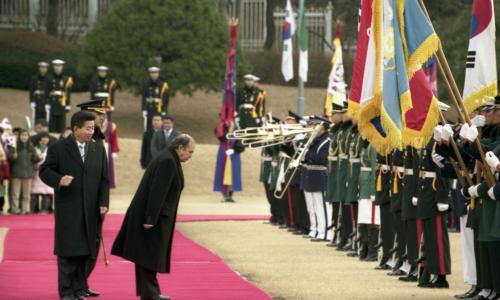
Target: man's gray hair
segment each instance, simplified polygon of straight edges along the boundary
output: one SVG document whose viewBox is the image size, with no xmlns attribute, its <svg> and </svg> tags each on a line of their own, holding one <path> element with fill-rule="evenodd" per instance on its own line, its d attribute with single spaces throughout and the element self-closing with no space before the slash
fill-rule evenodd
<svg viewBox="0 0 500 300">
<path fill-rule="evenodd" d="M 195 140 L 190 135 L 186 134 L 180 134 L 172 140 L 169 144 L 168 148 L 174 150 L 179 148 L 180 147 L 185 148 L 191 143 L 195 143 Z"/>
</svg>

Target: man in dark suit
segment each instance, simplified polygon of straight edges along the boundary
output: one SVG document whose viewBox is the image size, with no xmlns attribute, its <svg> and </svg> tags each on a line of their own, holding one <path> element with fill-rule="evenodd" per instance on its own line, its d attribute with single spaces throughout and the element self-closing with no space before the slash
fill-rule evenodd
<svg viewBox="0 0 500 300">
<path fill-rule="evenodd" d="M 144 132 L 142 141 L 141 152 L 141 156 L 140 161 L 142 169 L 146 169 L 149 163 L 152 159 L 151 148 L 151 144 L 153 136 L 154 133 L 158 131 L 162 128 L 162 122 L 161 115 L 157 114 L 152 117 L 152 125 L 151 123 L 152 128 Z"/>
<path fill-rule="evenodd" d="M 86 294 L 85 287 L 86 280 L 85 267 L 89 257 L 96 257 L 97 252 L 94 246 L 98 236 L 98 223 L 108 211 L 109 201 L 109 194 L 107 160 L 104 146 L 91 140 L 94 130 L 95 115 L 87 111 L 81 111 L 74 114 L 71 119 L 71 126 L 73 133 L 68 138 L 57 141 L 50 147 L 45 161 L 40 168 L 40 178 L 55 190 L 55 247 L 54 252 L 57 257 L 59 294 L 62 300 L 82 300 Z"/>
<path fill-rule="evenodd" d="M 160 296 L 160 288 L 156 277 L 157 273 L 170 273 L 170 256 L 178 206 L 180 197 L 184 184 L 181 162 L 187 162 L 191 157 L 195 148 L 195 141 L 188 135 L 182 134 L 172 140 L 169 146 L 150 162 L 146 170 L 136 193 L 128 209 L 121 228 L 112 248 L 112 254 L 116 255 L 135 263 L 136 287 L 136 294 L 143 300 L 161 300 L 170 299 L 169 296 Z"/>
<path fill-rule="evenodd" d="M 162 116 L 162 129 L 154 133 L 152 137 L 151 144 L 151 149 L 152 159 L 159 155 L 164 149 L 166 149 L 171 141 L 181 133 L 175 129 L 175 122 L 172 116 Z"/>
</svg>

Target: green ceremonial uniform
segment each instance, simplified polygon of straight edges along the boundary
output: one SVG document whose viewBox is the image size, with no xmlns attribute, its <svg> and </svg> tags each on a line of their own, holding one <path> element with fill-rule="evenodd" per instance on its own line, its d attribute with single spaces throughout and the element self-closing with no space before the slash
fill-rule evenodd
<svg viewBox="0 0 500 300">
<path fill-rule="evenodd" d="M 337 142 L 338 144 L 338 163 L 335 189 L 334 193 L 333 202 L 345 202 L 346 198 L 347 188 L 347 178 L 349 170 L 349 158 L 348 154 L 349 138 L 352 127 L 352 122 L 344 122 L 341 126 L 341 132 L 339 133 Z"/>
<path fill-rule="evenodd" d="M 361 151 L 361 164 L 359 178 L 359 199 L 369 199 L 375 196 L 376 190 L 376 182 L 377 160 L 377 153 L 375 149 L 372 145 L 365 141 L 364 144 L 365 144 Z"/>
<path fill-rule="evenodd" d="M 337 180 L 338 160 L 338 149 L 339 143 L 338 145 L 339 138 L 342 132 L 341 127 L 342 123 L 340 123 L 330 127 L 329 133 L 329 137 L 331 141 L 330 145 L 330 149 L 328 159 L 328 177 L 326 197 L 326 202 L 339 202 L 339 200 L 335 198 L 336 184 Z"/>
<path fill-rule="evenodd" d="M 348 137 L 347 141 L 349 142 L 349 165 L 347 181 L 347 188 L 345 202 L 346 203 L 358 202 L 359 186 L 360 167 L 361 165 L 360 158 L 360 154 L 362 143 L 362 138 L 358 131 L 357 125 L 353 125 Z"/>
</svg>

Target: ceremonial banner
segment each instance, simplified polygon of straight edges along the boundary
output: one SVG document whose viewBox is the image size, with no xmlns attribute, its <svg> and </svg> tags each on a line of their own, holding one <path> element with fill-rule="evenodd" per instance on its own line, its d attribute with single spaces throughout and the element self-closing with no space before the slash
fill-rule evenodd
<svg viewBox="0 0 500 300">
<path fill-rule="evenodd" d="M 406 63 L 410 85 L 410 103 L 405 103 L 406 99 L 402 99 L 403 116 L 404 128 L 402 136 L 403 146 L 414 145 L 415 138 L 423 138 L 425 146 L 432 136 L 433 131 L 438 122 L 439 116 L 439 108 L 437 98 L 437 82 L 436 65 L 434 61 L 431 61 L 431 76 L 436 88 L 435 94 L 433 93 L 432 88 L 422 69 L 422 65 L 428 62 L 437 51 L 439 47 L 439 40 L 431 24 L 427 18 L 419 4 L 418 0 L 398 0 L 398 15 L 401 20 L 405 20 L 400 22 L 403 46 L 405 50 Z"/>
<path fill-rule="evenodd" d="M 285 81 L 288 81 L 294 77 L 293 62 L 293 47 L 292 38 L 295 32 L 295 20 L 292 7 L 290 0 L 287 0 L 286 7 L 286 14 L 285 21 L 283 25 L 283 42 L 282 61 L 281 70 L 284 77 Z"/>
<path fill-rule="evenodd" d="M 360 18 L 358 40 L 348 101 L 348 114 L 353 117 L 358 119 L 358 128 L 360 132 L 373 146 L 380 153 L 385 153 L 387 150 L 387 138 L 380 122 L 381 84 L 381 69 L 378 57 L 380 53 L 376 46 L 375 40 L 380 39 L 380 31 L 375 28 L 380 28 L 381 18 L 381 7 L 382 0 L 361 0 Z"/>
<path fill-rule="evenodd" d="M 495 41 L 495 20 L 493 0 L 474 0 L 472 8 L 472 19 L 469 37 L 470 38 L 466 64 L 466 70 L 463 97 L 466 108 L 470 113 L 479 107 L 487 100 L 493 98 L 498 94 Z"/>
<path fill-rule="evenodd" d="M 332 67 L 331 71 L 329 75 L 329 80 L 326 97 L 325 103 L 324 114 L 327 116 L 331 115 L 332 107 L 332 103 L 343 107 L 346 100 L 346 88 L 347 86 L 344 80 L 344 72 L 342 51 L 341 40 L 341 31 L 337 28 L 336 35 L 334 40 L 334 44 L 335 50 L 332 59 Z"/>
<path fill-rule="evenodd" d="M 299 76 L 303 82 L 307 82 L 308 68 L 308 34 L 306 24 L 305 13 L 304 15 L 305 8 L 301 6 L 301 10 L 299 12 L 300 31 L 299 32 L 299 51 L 300 49 L 299 58 Z"/>
<path fill-rule="evenodd" d="M 237 25 L 232 25 L 230 31 L 230 42 L 226 67 L 226 71 L 224 83 L 224 91 L 220 113 L 220 119 L 216 129 L 216 137 L 220 140 L 220 144 L 217 159 L 214 186 L 214 191 L 219 191 L 226 195 L 231 192 L 241 191 L 242 187 L 241 182 L 241 169 L 240 154 L 234 152 L 234 142 L 227 139 L 225 135 L 235 129 L 236 125 L 234 121 L 235 114 L 236 94 L 236 47 Z"/>
<path fill-rule="evenodd" d="M 426 76 L 431 88 L 432 92 L 436 98 L 437 96 L 438 98 L 438 84 L 437 67 L 436 63 L 434 59 L 435 58 L 430 58 L 428 62 L 427 63 L 427 72 Z"/>
</svg>

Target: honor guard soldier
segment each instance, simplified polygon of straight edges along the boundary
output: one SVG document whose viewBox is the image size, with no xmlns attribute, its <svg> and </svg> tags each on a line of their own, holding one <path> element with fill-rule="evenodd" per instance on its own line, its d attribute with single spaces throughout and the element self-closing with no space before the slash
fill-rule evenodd
<svg viewBox="0 0 500 300">
<path fill-rule="evenodd" d="M 162 115 L 166 115 L 168 111 L 169 97 L 169 86 L 167 82 L 160 79 L 160 68 L 154 66 L 149 68 L 148 67 L 149 78 L 145 81 L 143 86 L 142 101 L 142 112 L 144 123 L 144 131 L 149 130 L 151 126 L 151 120 L 152 116 L 158 113 Z"/>
<path fill-rule="evenodd" d="M 38 74 L 33 76 L 31 79 L 29 89 L 29 99 L 32 110 L 32 124 L 35 124 L 36 121 L 40 119 L 47 119 L 47 113 L 46 108 L 47 102 L 48 74 L 48 70 L 49 64 L 46 62 L 38 62 Z"/>
<path fill-rule="evenodd" d="M 326 201 L 332 204 L 332 225 L 335 229 L 335 233 L 331 243 L 326 246 L 336 247 L 337 234 L 339 226 L 339 218 L 340 200 L 336 199 L 335 195 L 336 193 L 336 183 L 338 179 L 338 150 L 339 146 L 338 143 L 339 137 L 342 132 L 343 116 L 347 112 L 346 106 L 342 106 L 332 103 L 332 114 L 330 118 L 332 125 L 329 130 L 330 146 L 328 160 L 328 180 L 326 196 Z"/>
<path fill-rule="evenodd" d="M 272 175 L 273 165 L 272 167 L 274 150 L 273 147 L 266 147 L 262 149 L 261 155 L 260 174 L 259 181 L 264 184 L 264 189 L 266 194 L 266 198 L 270 206 L 270 210 L 271 216 L 268 222 L 273 225 L 278 225 L 279 219 L 279 211 L 275 196 L 274 195 L 274 189 L 271 185 Z M 268 122 L 272 122 L 271 118 Z"/>
<path fill-rule="evenodd" d="M 117 87 L 117 83 L 115 79 L 111 78 L 108 73 L 110 69 L 106 66 L 102 65 L 97 67 L 97 75 L 92 80 L 90 84 L 90 95 L 91 99 L 95 100 L 99 100 L 103 101 L 103 105 L 109 108 L 108 116 L 115 108 L 115 91 Z"/>
<path fill-rule="evenodd" d="M 378 244 L 379 234 L 380 215 L 379 208 L 375 203 L 377 161 L 377 153 L 374 147 L 365 140 L 363 142 L 360 156 L 361 158 L 361 163 L 359 179 L 359 195 L 357 220 L 358 224 L 359 254 L 359 259 L 363 261 L 372 262 L 378 260 L 378 250 L 376 246 Z"/>
<path fill-rule="evenodd" d="M 391 250 L 394 244 L 394 229 L 392 225 L 392 215 L 390 211 L 391 172 L 390 161 L 389 155 L 378 154 L 377 157 L 378 166 L 376 182 L 376 194 L 375 199 L 376 203 L 379 207 L 380 213 L 380 230 L 381 242 L 376 247 L 382 246 L 382 257 L 380 262 L 376 269 L 379 270 L 387 270 L 391 268 L 388 264 L 391 254 Z"/>
<path fill-rule="evenodd" d="M 402 204 L 402 184 L 405 176 L 404 157 L 404 152 L 400 150 L 396 149 L 392 153 L 391 158 L 393 175 L 392 180 L 390 209 L 393 218 L 392 222 L 395 234 L 396 234 L 396 246 L 390 251 L 396 253 L 396 261 L 392 271 L 387 275 L 394 276 L 402 276 L 407 274 L 404 271 L 400 269 L 403 265 L 405 259 L 406 249 L 406 236 L 401 214 Z"/>
<path fill-rule="evenodd" d="M 237 105 L 238 114 L 237 117 L 237 121 L 239 124 L 239 128 L 243 129 L 249 127 L 261 126 L 261 120 L 265 113 L 265 92 L 255 85 L 261 79 L 256 76 L 251 74 L 244 75 L 245 86 L 238 92 Z"/>
<path fill-rule="evenodd" d="M 71 107 L 71 90 L 73 83 L 73 77 L 63 74 L 63 70 L 65 62 L 63 60 L 57 59 L 52 61 L 53 69 L 54 73 L 48 78 L 48 103 L 47 118 L 49 121 L 49 132 L 62 132 L 66 125 L 66 113 L 70 111 Z"/>
</svg>

